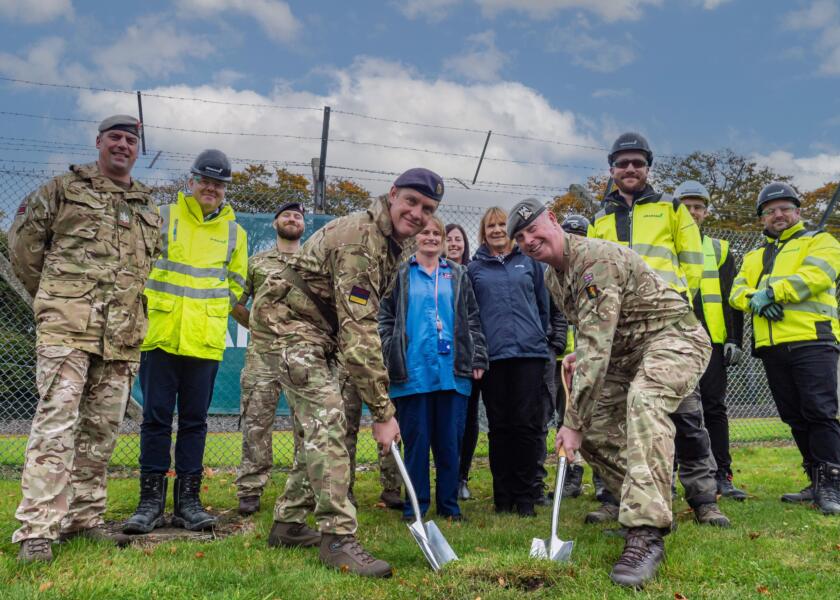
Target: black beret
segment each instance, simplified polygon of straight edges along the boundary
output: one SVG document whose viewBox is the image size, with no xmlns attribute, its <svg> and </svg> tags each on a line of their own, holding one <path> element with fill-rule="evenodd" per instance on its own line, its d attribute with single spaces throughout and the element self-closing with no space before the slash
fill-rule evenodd
<svg viewBox="0 0 840 600">
<path fill-rule="evenodd" d="M 301 202 L 297 201 L 291 201 L 282 204 L 277 210 L 274 217 L 275 219 L 283 212 L 289 210 L 293 210 L 305 215 L 305 207 Z"/>
<path fill-rule="evenodd" d="M 397 187 L 407 187 L 413 189 L 430 198 L 439 202 L 442 200 L 444 193 L 444 186 L 442 178 L 437 174 L 425 168 L 413 168 L 406 171 L 395 180 L 393 185 Z"/>
<path fill-rule="evenodd" d="M 139 137 L 142 125 L 138 119 L 129 115 L 120 114 L 113 115 L 105 119 L 99 124 L 98 129 L 99 133 L 103 133 L 110 130 L 118 130 L 125 131 Z"/>
</svg>

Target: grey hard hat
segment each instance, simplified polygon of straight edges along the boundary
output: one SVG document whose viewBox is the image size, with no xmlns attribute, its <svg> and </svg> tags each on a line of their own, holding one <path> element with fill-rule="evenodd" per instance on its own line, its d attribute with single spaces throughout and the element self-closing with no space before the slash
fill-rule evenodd
<svg viewBox="0 0 840 600">
<path fill-rule="evenodd" d="M 707 205 L 710 201 L 710 195 L 706 187 L 696 180 L 686 180 L 677 187 L 674 194 L 677 199 L 689 198 L 691 197 L 702 198 Z"/>
<path fill-rule="evenodd" d="M 191 173 L 197 175 L 228 183 L 232 181 L 231 166 L 227 157 L 222 151 L 214 149 L 209 149 L 201 152 L 196 158 L 190 170 Z"/>
<path fill-rule="evenodd" d="M 784 199 L 788 199 L 794 202 L 797 207 L 801 206 L 801 200 L 798 194 L 794 188 L 788 184 L 783 182 L 772 182 L 764 187 L 759 194 L 756 206 L 757 215 L 761 216 L 762 206 L 772 201 Z"/>
<path fill-rule="evenodd" d="M 639 151 L 645 154 L 649 165 L 653 164 L 653 154 L 645 137 L 638 133 L 634 132 L 627 132 L 622 134 L 616 139 L 611 148 L 608 158 L 609 165 L 612 166 L 615 158 L 620 152 L 629 151 Z"/>
<path fill-rule="evenodd" d="M 579 235 L 585 237 L 587 236 L 590 225 L 590 223 L 588 219 L 582 215 L 576 214 L 571 214 L 565 218 L 561 225 L 562 228 L 566 233 Z"/>
</svg>

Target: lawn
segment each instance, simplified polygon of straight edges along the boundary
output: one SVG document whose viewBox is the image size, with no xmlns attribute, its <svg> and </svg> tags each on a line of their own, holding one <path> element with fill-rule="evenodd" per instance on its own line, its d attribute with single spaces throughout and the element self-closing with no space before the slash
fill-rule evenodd
<svg viewBox="0 0 840 600">
<path fill-rule="evenodd" d="M 440 575 L 430 571 L 398 513 L 375 507 L 379 490 L 375 472 L 359 473 L 357 496 L 360 501 L 360 538 L 370 550 L 391 562 L 397 572 L 391 580 L 368 580 L 325 570 L 318 562 L 316 549 L 290 550 L 268 549 L 265 542 L 272 521 L 270 506 L 285 480 L 282 472 L 275 475 L 249 533 L 210 542 L 167 542 L 152 548 L 134 547 L 121 550 L 79 539 L 59 548 L 54 564 L 21 566 L 14 559 L 17 547 L 8 541 L 17 524 L 12 516 L 19 497 L 19 484 L 13 479 L 0 480 L 0 587 L 3 598 L 245 598 L 252 599 L 365 598 L 612 598 L 635 597 L 674 598 L 835 598 L 840 587 L 840 518 L 827 518 L 809 507 L 784 505 L 777 500 L 781 493 L 801 488 L 804 478 L 797 466 L 798 454 L 794 448 L 752 446 L 735 449 L 736 481 L 753 495 L 746 503 L 722 502 L 735 527 L 725 531 L 695 525 L 682 498 L 674 506 L 680 528 L 666 540 L 667 558 L 658 578 L 640 595 L 612 586 L 606 574 L 622 548 L 622 540 L 603 535 L 604 526 L 582 525 L 583 515 L 596 506 L 589 486 L 582 497 L 562 502 L 560 537 L 576 541 L 571 565 L 559 565 L 528 558 L 531 537 L 547 537 L 551 510 L 543 508 L 536 519 L 494 515 L 491 508 L 489 472 L 484 464 L 476 468 L 471 487 L 478 498 L 462 504 L 468 523 L 436 522 L 462 560 L 448 565 Z M 137 482 L 131 478 L 111 481 L 108 519 L 125 519 L 136 503 Z M 207 478 L 206 503 L 221 511 L 235 507 L 232 473 L 220 471 Z"/>
</svg>

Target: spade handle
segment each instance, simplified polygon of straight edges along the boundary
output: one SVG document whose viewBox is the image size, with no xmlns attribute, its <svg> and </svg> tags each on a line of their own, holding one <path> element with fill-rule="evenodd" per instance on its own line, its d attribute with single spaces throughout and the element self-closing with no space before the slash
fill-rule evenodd
<svg viewBox="0 0 840 600">
<path fill-rule="evenodd" d="M 396 442 L 391 442 L 391 453 L 392 453 L 405 485 L 411 502 L 415 517 L 415 521 L 422 525 L 422 517 L 414 488 L 402 458 Z"/>
</svg>

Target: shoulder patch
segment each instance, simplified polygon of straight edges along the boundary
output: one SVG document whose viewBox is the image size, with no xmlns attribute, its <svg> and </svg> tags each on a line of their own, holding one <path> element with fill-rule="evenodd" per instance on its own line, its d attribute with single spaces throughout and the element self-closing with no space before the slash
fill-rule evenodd
<svg viewBox="0 0 840 600">
<path fill-rule="evenodd" d="M 19 216 L 25 214 L 27 206 L 27 199 L 24 199 L 20 204 L 17 210 L 16 215 Z"/>
<path fill-rule="evenodd" d="M 371 292 L 367 290 L 358 286 L 353 286 L 350 292 L 349 297 L 349 301 L 354 303 L 359 304 L 364 306 L 368 304 L 370 293 Z"/>
</svg>

